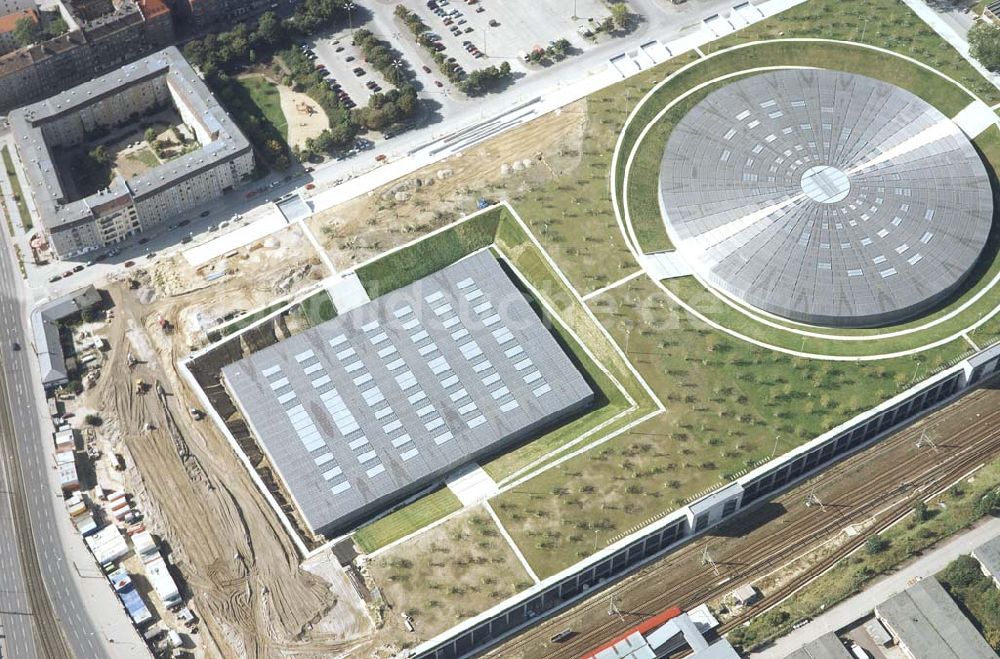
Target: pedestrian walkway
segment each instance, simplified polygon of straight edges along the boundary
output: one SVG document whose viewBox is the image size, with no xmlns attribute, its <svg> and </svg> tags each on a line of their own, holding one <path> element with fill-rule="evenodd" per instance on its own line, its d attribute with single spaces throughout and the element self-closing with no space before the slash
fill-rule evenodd
<svg viewBox="0 0 1000 659">
<path fill-rule="evenodd" d="M 829 632 L 835 632 L 871 612 L 875 607 L 894 595 L 904 591 L 914 580 L 931 576 L 939 572 L 958 556 L 971 553 L 976 547 L 1000 534 L 1000 519 L 990 518 L 971 529 L 946 541 L 935 549 L 908 564 L 898 571 L 875 582 L 859 594 L 848 599 L 819 616 L 806 625 L 781 638 L 766 650 L 751 654 L 751 658 L 770 659 L 781 659 L 793 651 Z"/>
</svg>

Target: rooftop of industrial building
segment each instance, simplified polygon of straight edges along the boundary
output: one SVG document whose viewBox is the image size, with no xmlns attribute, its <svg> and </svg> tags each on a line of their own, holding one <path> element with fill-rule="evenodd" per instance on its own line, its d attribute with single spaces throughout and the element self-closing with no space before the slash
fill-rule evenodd
<svg viewBox="0 0 1000 659">
<path fill-rule="evenodd" d="M 834 632 L 829 632 L 810 642 L 786 656 L 785 659 L 854 659 L 843 643 Z"/>
<path fill-rule="evenodd" d="M 236 403 L 312 529 L 323 532 L 342 527 L 398 497 L 401 492 L 428 484 L 476 457 L 494 453 L 587 406 L 594 396 L 589 384 L 490 252 L 481 251 L 433 274 L 223 368 L 223 378 Z"/>
<path fill-rule="evenodd" d="M 912 659 L 997 659 L 997 655 L 937 580 L 931 577 L 923 580 L 879 605 L 875 610 L 876 616 L 908 651 Z"/>
<path fill-rule="evenodd" d="M 977 547 L 972 553 L 973 558 L 979 561 L 983 568 L 993 578 L 1000 581 L 1000 535 Z"/>
</svg>

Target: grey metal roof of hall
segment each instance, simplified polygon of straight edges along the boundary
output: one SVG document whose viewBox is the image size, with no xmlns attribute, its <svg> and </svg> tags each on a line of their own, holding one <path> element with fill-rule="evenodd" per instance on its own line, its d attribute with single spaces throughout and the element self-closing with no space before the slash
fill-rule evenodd
<svg viewBox="0 0 1000 659">
<path fill-rule="evenodd" d="M 583 409 L 594 397 L 589 385 L 491 254 L 485 250 L 222 369 L 225 382 L 259 442 L 269 456 L 310 528 L 323 533 L 341 529 L 440 477 L 485 453 L 492 453 L 569 414 Z"/>
<path fill-rule="evenodd" d="M 673 129 L 661 161 L 659 203 L 670 238 L 697 273 L 715 287 L 757 308 L 800 322 L 836 326 L 879 326 L 914 316 L 942 301 L 962 282 L 982 252 L 990 230 L 994 205 L 988 174 L 976 150 L 954 122 L 909 91 L 864 76 L 820 69 L 774 71 L 744 78 L 715 91 L 696 105 Z"/>
</svg>

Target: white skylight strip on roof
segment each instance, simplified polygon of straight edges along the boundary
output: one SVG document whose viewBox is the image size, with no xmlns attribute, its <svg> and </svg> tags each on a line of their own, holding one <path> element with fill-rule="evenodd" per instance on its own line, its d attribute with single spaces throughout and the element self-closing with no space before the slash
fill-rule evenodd
<svg viewBox="0 0 1000 659">
<path fill-rule="evenodd" d="M 301 363 L 315 356 L 311 349 L 295 355 L 294 358 L 296 362 Z"/>
<path fill-rule="evenodd" d="M 416 385 L 417 381 L 412 371 L 408 370 L 403 373 L 394 377 L 399 387 L 404 391 Z"/>
<path fill-rule="evenodd" d="M 377 453 L 373 450 L 360 454 L 357 457 L 358 461 L 363 464 L 377 459 Z"/>
<path fill-rule="evenodd" d="M 422 389 L 414 394 L 408 397 L 408 401 L 412 404 L 411 405 L 416 403 L 427 398 L 426 394 Z"/>
<path fill-rule="evenodd" d="M 483 424 L 486 420 L 484 416 L 480 414 L 480 415 L 475 417 L 467 422 L 468 427 L 471 429 L 475 428 Z"/>
<path fill-rule="evenodd" d="M 386 364 L 386 368 L 390 371 L 394 371 L 404 366 L 405 362 L 402 358 L 398 358 Z"/>
<path fill-rule="evenodd" d="M 277 397 L 279 404 L 283 405 L 288 402 L 296 398 L 296 393 L 293 391 L 289 391 L 282 394 Z"/>
<path fill-rule="evenodd" d="M 341 334 L 328 340 L 328 344 L 333 348 L 335 348 L 340 345 L 348 341 L 345 335 Z"/>
<path fill-rule="evenodd" d="M 263 376 L 267 378 L 281 371 L 280 365 L 273 365 L 273 366 L 266 368 L 261 371 Z"/>
<path fill-rule="evenodd" d="M 303 371 L 307 376 L 323 368 L 322 364 L 317 361 L 305 367 Z"/>
<path fill-rule="evenodd" d="M 458 408 L 459 413 L 463 415 L 471 412 L 478 409 L 474 401 L 470 401 L 470 402 Z"/>
<path fill-rule="evenodd" d="M 292 422 L 293 428 L 303 444 L 310 452 L 325 444 L 314 423 L 307 413 L 302 417 L 296 416 L 302 413 L 301 406 L 297 406 L 285 412 L 288 417 Z M 294 416 L 298 421 L 293 420 Z"/>
<path fill-rule="evenodd" d="M 503 412 L 508 412 L 519 407 L 517 400 L 513 399 L 508 402 L 501 405 L 499 409 Z"/>
<path fill-rule="evenodd" d="M 454 403 L 468 395 L 467 390 L 463 387 L 456 391 L 449 395 L 451 399 Z"/>
<path fill-rule="evenodd" d="M 445 329 L 449 329 L 449 330 L 460 323 L 460 319 L 456 316 L 454 316 L 442 321 L 442 325 Z"/>
<path fill-rule="evenodd" d="M 451 336 L 453 340 L 457 341 L 469 335 L 468 330 L 463 327 L 451 333 Z"/>
<path fill-rule="evenodd" d="M 362 395 L 368 405 L 373 406 L 376 404 L 385 400 L 384 396 L 378 387 L 373 387 L 362 392 Z"/>
<path fill-rule="evenodd" d="M 497 382 L 501 380 L 500 374 L 495 372 L 487 376 L 482 379 L 483 384 L 488 387 Z"/>
<path fill-rule="evenodd" d="M 347 358 L 356 355 L 356 351 L 351 347 L 345 349 L 336 353 L 337 360 L 343 361 Z"/>
<path fill-rule="evenodd" d="M 425 297 L 425 301 L 430 304 L 432 304 L 437 301 L 442 299 L 445 295 L 440 291 L 435 291 L 435 292 Z"/>
<path fill-rule="evenodd" d="M 471 278 L 465 278 L 457 283 L 456 286 L 460 289 L 464 289 L 469 287 L 474 284 L 474 280 Z"/>
<path fill-rule="evenodd" d="M 375 410 L 374 414 L 376 419 L 380 420 L 392 414 L 393 414 L 392 407 L 386 406 Z"/>
<path fill-rule="evenodd" d="M 370 479 L 384 472 L 385 468 L 381 463 L 367 470 L 366 469 L 366 474 Z"/>
<path fill-rule="evenodd" d="M 499 344 L 503 344 L 513 338 L 513 335 L 509 329 L 505 326 L 501 326 L 501 327 L 491 332 L 492 336 L 496 339 Z"/>
<path fill-rule="evenodd" d="M 453 439 L 453 435 L 451 431 L 447 431 L 437 436 L 434 439 L 435 444 L 440 445 L 452 439 Z"/>
<path fill-rule="evenodd" d="M 473 366 L 473 370 L 477 373 L 481 373 L 493 367 L 489 359 L 486 359 Z"/>
<path fill-rule="evenodd" d="M 396 448 L 398 448 L 412 441 L 411 435 L 405 433 L 391 440 L 392 445 Z"/>
<path fill-rule="evenodd" d="M 334 467 L 326 471 L 322 474 L 325 480 L 330 480 L 342 474 L 342 469 L 338 466 L 334 466 Z"/>
<path fill-rule="evenodd" d="M 505 351 L 504 354 L 509 358 L 516 356 L 524 352 L 523 347 L 519 345 L 517 345 Z"/>
<path fill-rule="evenodd" d="M 433 341 L 427 345 L 422 347 L 418 350 L 419 356 L 425 357 L 431 353 L 437 350 L 437 346 Z"/>
<path fill-rule="evenodd" d="M 504 386 L 492 392 L 491 391 L 491 395 L 494 400 L 498 400 L 511 392 L 509 390 L 506 386 Z"/>
<path fill-rule="evenodd" d="M 499 314 L 494 313 L 486 318 L 482 321 L 485 326 L 489 327 L 499 322 L 500 322 L 500 318 Z"/>
<path fill-rule="evenodd" d="M 331 493 L 335 495 L 343 492 L 351 488 L 349 481 L 344 481 L 336 485 L 331 488 Z"/>
<path fill-rule="evenodd" d="M 366 371 L 365 373 L 353 379 L 353 383 L 357 386 L 360 386 L 372 381 L 373 379 L 372 375 Z"/>
<path fill-rule="evenodd" d="M 444 425 L 444 421 L 439 417 L 438 417 L 425 423 L 425 427 L 427 431 L 432 431 Z"/>
<path fill-rule="evenodd" d="M 400 420 L 396 419 L 382 426 L 382 429 L 385 434 L 388 435 L 403 427 L 402 426 L 402 422 Z"/>
<path fill-rule="evenodd" d="M 551 387 L 546 383 L 534 389 L 533 393 L 535 397 L 539 397 L 551 391 Z"/>
<path fill-rule="evenodd" d="M 319 388 L 331 382 L 330 375 L 325 374 L 320 377 L 311 381 L 312 386 L 315 388 Z"/>
<path fill-rule="evenodd" d="M 457 375 L 452 375 L 442 380 L 441 379 L 441 384 L 444 389 L 447 389 L 452 386 L 458 383 L 459 379 Z"/>
<path fill-rule="evenodd" d="M 483 296 L 483 292 L 477 288 L 470 292 L 465 295 L 465 299 L 470 302 L 475 300 Z"/>
<path fill-rule="evenodd" d="M 531 384 L 541 378 L 540 372 L 537 369 L 525 375 L 523 379 L 526 384 Z"/>
<path fill-rule="evenodd" d="M 483 352 L 476 343 L 474 340 L 460 346 L 460 350 L 467 360 L 471 360 L 483 354 Z"/>
<path fill-rule="evenodd" d="M 418 449 L 414 448 L 400 454 L 400 457 L 405 461 L 406 461 L 414 457 L 419 454 Z"/>
<path fill-rule="evenodd" d="M 362 435 L 362 436 L 350 442 L 348 445 L 351 450 L 356 450 L 370 443 L 369 442 L 366 436 Z"/>
<path fill-rule="evenodd" d="M 359 429 L 360 427 L 356 420 L 337 390 L 334 388 L 327 392 L 321 397 L 336 426 L 343 436 L 347 436 Z"/>
<path fill-rule="evenodd" d="M 408 331 L 420 325 L 420 319 L 414 318 L 410 320 L 403 323 L 402 326 L 404 329 Z"/>
<path fill-rule="evenodd" d="M 369 332 L 379 327 L 379 323 L 377 319 L 372 321 L 362 326 L 362 332 Z"/>
<path fill-rule="evenodd" d="M 359 359 L 345 366 L 344 368 L 347 373 L 353 373 L 363 368 L 363 364 Z"/>
<path fill-rule="evenodd" d="M 412 308 L 408 303 L 393 312 L 394 316 L 398 319 L 402 318 L 402 317 L 412 313 Z"/>
<path fill-rule="evenodd" d="M 435 375 L 439 375 L 444 372 L 450 370 L 450 366 L 447 361 L 443 356 L 439 356 L 428 363 L 432 371 Z"/>
<path fill-rule="evenodd" d="M 289 384 L 289 381 L 287 377 L 283 377 L 273 382 L 269 383 L 272 390 L 276 390 L 285 386 Z"/>
<path fill-rule="evenodd" d="M 417 332 L 410 335 L 411 342 L 415 344 L 427 338 L 429 335 L 427 331 L 422 329 Z"/>
<path fill-rule="evenodd" d="M 388 340 L 388 335 L 383 331 L 374 336 L 370 338 L 371 345 L 377 345 L 387 340 Z"/>
<path fill-rule="evenodd" d="M 473 310 L 478 314 L 482 314 L 487 311 L 493 308 L 492 303 L 488 300 L 473 307 Z"/>
<path fill-rule="evenodd" d="M 390 344 L 377 352 L 378 356 L 383 359 L 397 352 L 396 346 Z"/>
<path fill-rule="evenodd" d="M 417 410 L 416 409 L 418 417 L 423 417 L 435 411 L 435 408 L 433 404 L 429 404 L 424 406 Z"/>
<path fill-rule="evenodd" d="M 439 317 L 444 315 L 452 311 L 452 307 L 450 303 L 445 303 L 433 309 L 435 315 Z"/>
</svg>

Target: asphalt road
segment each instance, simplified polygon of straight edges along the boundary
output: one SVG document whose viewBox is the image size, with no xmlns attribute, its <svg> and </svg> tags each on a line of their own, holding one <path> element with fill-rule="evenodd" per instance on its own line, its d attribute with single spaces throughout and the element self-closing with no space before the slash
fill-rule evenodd
<svg viewBox="0 0 1000 659">
<path fill-rule="evenodd" d="M 35 385 L 29 360 L 31 347 L 26 332 L 27 304 L 20 275 L 7 244 L 0 248 L 0 415 L 0 457 L 4 479 L 4 509 L 0 511 L 0 573 L 0 608 L 7 612 L 3 619 L 9 651 L 13 657 L 96 658 L 107 656 L 96 627 L 89 617 L 71 573 L 74 568 L 60 540 L 53 497 L 60 496 L 52 491 L 48 477 L 51 462 L 39 420 Z M 13 351 L 15 340 L 23 349 Z M 17 594 L 8 597 L 8 588 Z"/>
</svg>

